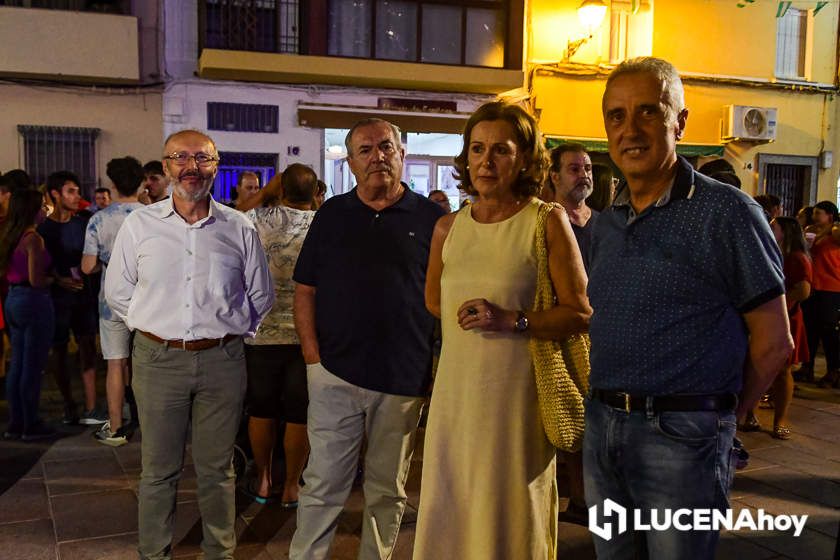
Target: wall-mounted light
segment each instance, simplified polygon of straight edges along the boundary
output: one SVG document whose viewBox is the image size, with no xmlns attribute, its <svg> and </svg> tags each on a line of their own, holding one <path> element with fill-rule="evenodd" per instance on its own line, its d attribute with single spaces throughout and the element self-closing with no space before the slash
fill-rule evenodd
<svg viewBox="0 0 840 560">
<path fill-rule="evenodd" d="M 602 0 L 584 0 L 577 10 L 578 17 L 587 35 L 582 38 L 575 41 L 568 41 L 566 52 L 564 58 L 564 62 L 568 62 L 581 46 L 593 37 L 595 30 L 599 28 L 606 14 L 607 8 L 607 4 Z"/>
</svg>

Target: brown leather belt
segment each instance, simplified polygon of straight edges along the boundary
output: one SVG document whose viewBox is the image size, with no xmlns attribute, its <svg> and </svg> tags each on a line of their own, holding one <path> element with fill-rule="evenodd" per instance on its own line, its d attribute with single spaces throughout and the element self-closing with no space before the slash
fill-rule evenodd
<svg viewBox="0 0 840 560">
<path fill-rule="evenodd" d="M 165 340 L 151 333 L 140 330 L 136 331 L 155 342 L 163 344 L 169 347 L 181 349 L 188 351 L 199 351 L 204 350 L 222 345 L 238 337 L 238 335 L 229 334 L 222 338 L 210 339 L 202 339 L 190 341 L 180 340 Z"/>
</svg>

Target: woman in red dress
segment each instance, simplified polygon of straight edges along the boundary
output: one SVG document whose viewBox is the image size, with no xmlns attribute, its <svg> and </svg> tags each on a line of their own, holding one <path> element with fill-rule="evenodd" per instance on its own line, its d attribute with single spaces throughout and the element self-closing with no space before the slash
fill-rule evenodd
<svg viewBox="0 0 840 560">
<path fill-rule="evenodd" d="M 838 336 L 838 324 L 840 324 L 840 228 L 837 205 L 829 201 L 821 201 L 814 206 L 814 224 L 808 227 L 807 231 L 814 234 L 814 240 L 810 250 L 813 261 L 812 297 L 806 302 L 804 311 L 811 359 L 805 371 L 806 375 L 813 372 L 813 358 L 821 341 L 825 357 L 827 374 L 817 383 L 818 387 L 832 386 L 836 388 L 840 386 L 840 336 Z"/>
<path fill-rule="evenodd" d="M 791 332 L 795 345 L 785 369 L 777 375 L 772 388 L 774 403 L 774 416 L 773 437 L 780 439 L 790 439 L 790 430 L 787 415 L 793 392 L 792 366 L 797 363 L 807 363 L 810 357 L 801 304 L 810 295 L 812 278 L 812 265 L 801 226 L 796 219 L 787 217 L 777 217 L 771 223 L 771 227 L 784 257 L 784 269 L 786 296 Z"/>
</svg>

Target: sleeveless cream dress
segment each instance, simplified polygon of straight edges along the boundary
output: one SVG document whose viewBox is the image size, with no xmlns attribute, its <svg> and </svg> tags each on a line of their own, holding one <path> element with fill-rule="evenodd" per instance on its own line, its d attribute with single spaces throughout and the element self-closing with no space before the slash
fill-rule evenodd
<svg viewBox="0 0 840 560">
<path fill-rule="evenodd" d="M 531 309 L 535 295 L 536 265 L 533 244 L 539 201 L 533 198 L 520 212 L 501 222 L 486 225 L 473 220 L 469 206 L 458 212 L 442 249 L 441 301 L 443 346 L 432 396 L 425 438 L 419 512 L 414 551 L 414 560 L 538 560 L 554 560 L 557 528 L 557 491 L 555 479 L 555 451 L 545 436 L 538 409 L 536 388 L 526 335 L 461 329 L 457 322 L 457 309 L 467 299 L 482 298 L 505 309 Z"/>
</svg>

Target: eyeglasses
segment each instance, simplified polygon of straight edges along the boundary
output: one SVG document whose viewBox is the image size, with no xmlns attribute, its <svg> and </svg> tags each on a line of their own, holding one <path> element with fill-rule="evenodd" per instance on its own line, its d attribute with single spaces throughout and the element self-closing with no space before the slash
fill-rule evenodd
<svg viewBox="0 0 840 560">
<path fill-rule="evenodd" d="M 185 152 L 176 152 L 163 157 L 181 166 L 187 165 L 190 159 L 194 159 L 196 163 L 199 167 L 208 167 L 219 161 L 219 158 L 205 153 L 190 154 Z"/>
</svg>

